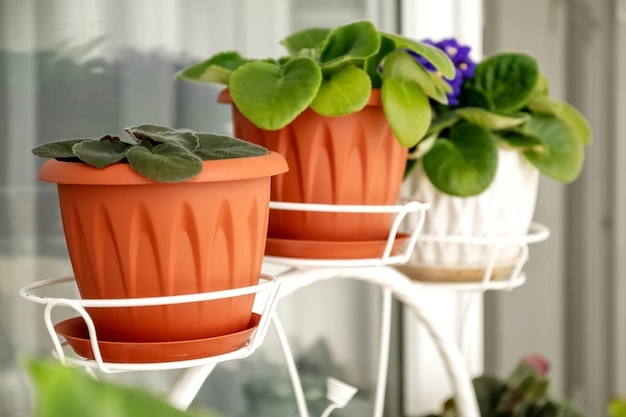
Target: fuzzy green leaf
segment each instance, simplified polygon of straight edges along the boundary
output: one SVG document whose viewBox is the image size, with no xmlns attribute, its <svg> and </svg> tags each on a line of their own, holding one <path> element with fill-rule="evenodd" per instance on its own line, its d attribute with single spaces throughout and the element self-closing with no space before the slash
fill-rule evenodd
<svg viewBox="0 0 626 417">
<path fill-rule="evenodd" d="M 98 139 L 91 138 L 86 139 L 74 139 L 50 142 L 36 146 L 30 151 L 36 156 L 46 158 L 68 159 L 73 158 L 76 156 L 73 151 L 73 146 L 84 141 L 92 141 Z"/>
<path fill-rule="evenodd" d="M 496 173 L 498 158 L 498 151 L 497 146 L 489 131 L 479 126 L 473 125 L 466 122 L 456 124 L 451 130 L 449 139 L 439 138 L 431 150 L 423 157 L 424 170 L 435 187 L 445 193 L 456 196 L 468 196 L 480 194 L 491 184 Z"/>
<path fill-rule="evenodd" d="M 184 147 L 187 150 L 193 152 L 198 146 L 198 140 L 194 132 L 186 129 L 180 129 L 176 130 L 171 128 L 156 125 L 145 124 L 137 126 L 128 127 L 124 130 L 132 136 L 139 139 L 147 137 L 156 142 L 163 143 L 169 143 Z"/>
<path fill-rule="evenodd" d="M 472 84 L 491 98 L 494 104 L 494 111 L 509 113 L 515 112 L 525 107 L 535 91 L 539 78 L 538 62 L 529 55 L 517 53 L 502 53 L 491 56 L 480 63 L 476 68 Z"/>
<path fill-rule="evenodd" d="M 199 141 L 199 147 L 194 153 L 203 160 L 210 160 L 227 159 L 248 157 L 264 155 L 268 153 L 267 149 L 249 142 L 225 136 L 206 133 L 196 133 Z"/>
<path fill-rule="evenodd" d="M 155 181 L 162 182 L 180 182 L 191 178 L 199 174 L 203 170 L 202 159 L 180 146 L 168 143 L 163 143 L 156 146 L 151 150 L 145 147 L 138 146 L 133 148 L 128 151 L 127 156 L 128 161 L 132 168 L 142 175 Z"/>
<path fill-rule="evenodd" d="M 584 156 L 584 146 L 567 123 L 554 116 L 533 116 L 524 126 L 524 133 L 539 138 L 543 143 L 545 148 L 542 152 L 530 151 L 524 151 L 525 156 L 545 175 L 562 182 L 570 182 L 577 178 L 582 168 Z"/>
<path fill-rule="evenodd" d="M 316 95 L 322 81 L 321 70 L 315 61 L 309 58 L 300 57 L 289 61 L 282 67 L 266 62 L 250 62 L 240 67 L 231 75 L 230 84 L 230 93 L 238 109 L 251 121 L 256 125 L 267 130 L 276 130 L 282 128 L 292 121 L 311 104 Z"/>
<path fill-rule="evenodd" d="M 236 52 L 221 52 L 202 62 L 184 69 L 175 74 L 175 78 L 181 80 L 201 82 L 211 82 L 220 83 L 228 85 L 231 72 L 248 61 L 243 58 Z"/>
<path fill-rule="evenodd" d="M 321 115 L 328 116 L 339 116 L 346 115 L 361 110 L 366 104 L 371 94 L 371 83 L 369 77 L 365 71 L 355 67 L 346 67 L 335 73 L 328 79 L 323 81 L 315 98 L 311 104 L 311 108 Z"/>
<path fill-rule="evenodd" d="M 285 38 L 280 42 L 287 50 L 290 55 L 295 55 L 300 51 L 304 49 L 313 49 L 320 46 L 324 41 L 330 32 L 330 29 L 324 28 L 309 28 L 294 33 Z"/>
<path fill-rule="evenodd" d="M 520 113 L 513 116 L 505 116 L 494 113 L 478 107 L 467 107 L 454 110 L 457 115 L 468 122 L 482 127 L 489 130 L 499 130 L 508 129 L 519 126 L 529 119 L 530 116 L 524 113 Z"/>
<path fill-rule="evenodd" d="M 386 78 L 383 83 L 381 90 L 381 95 L 385 114 L 395 136 L 402 146 L 409 147 L 413 146 L 421 140 L 428 129 L 432 118 L 431 109 L 428 98 L 418 83 L 412 80 L 400 81 L 393 78 Z"/>
<path fill-rule="evenodd" d="M 585 145 L 591 144 L 592 139 L 592 134 L 591 129 L 587 120 L 577 109 L 565 102 L 551 100 L 547 97 L 543 96 L 536 96 L 529 102 L 529 109 L 534 113 L 548 115 L 554 115 L 567 123 L 570 127 L 574 135 Z"/>
<path fill-rule="evenodd" d="M 76 144 L 73 148 L 74 154 L 84 162 L 97 168 L 102 168 L 122 160 L 126 157 L 128 147 L 123 143 L 119 141 L 101 140 L 87 140 Z"/>
</svg>

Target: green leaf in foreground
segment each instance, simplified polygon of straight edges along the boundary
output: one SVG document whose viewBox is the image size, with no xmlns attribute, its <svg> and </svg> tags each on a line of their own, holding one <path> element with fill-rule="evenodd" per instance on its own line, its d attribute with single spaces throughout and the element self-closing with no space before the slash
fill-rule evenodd
<svg viewBox="0 0 626 417">
<path fill-rule="evenodd" d="M 441 103 L 446 104 L 448 103 L 446 92 L 446 88 L 442 87 L 449 84 L 439 77 L 435 76 L 420 65 L 414 58 L 404 51 L 397 51 L 390 54 L 385 58 L 383 74 L 385 78 L 392 78 L 398 81 L 412 80 L 419 84 L 426 95 Z"/>
<path fill-rule="evenodd" d="M 380 35 L 373 23 L 363 20 L 336 27 L 330 31 L 321 48 L 319 60 L 322 66 L 334 66 L 357 59 L 365 59 L 376 54 L 380 47 L 381 42 Z"/>
<path fill-rule="evenodd" d="M 311 104 L 311 108 L 318 113 L 325 116 L 339 116 L 346 115 L 361 110 L 366 104 L 371 94 L 371 83 L 369 77 L 365 71 L 355 67 L 346 67 L 334 73 L 333 73 L 329 79 L 323 81 L 315 98 Z"/>
<path fill-rule="evenodd" d="M 73 151 L 73 146 L 84 141 L 94 141 L 98 139 L 89 138 L 87 139 L 81 139 L 67 140 L 51 142 L 39 145 L 33 148 L 31 151 L 35 156 L 46 158 L 68 159 L 77 157 L 76 156 Z"/>
<path fill-rule="evenodd" d="M 73 153 L 84 162 L 97 168 L 102 168 L 122 160 L 126 157 L 128 147 L 123 143 L 119 141 L 107 140 L 87 140 L 76 144 L 73 148 Z"/>
<path fill-rule="evenodd" d="M 276 130 L 282 128 L 292 121 L 311 104 L 316 95 L 322 81 L 321 69 L 312 58 L 300 57 L 289 61 L 282 67 L 268 62 L 254 61 L 243 65 L 231 75 L 230 84 L 230 93 L 238 109 L 251 121 L 260 128 L 268 130 Z"/>
<path fill-rule="evenodd" d="M 423 158 L 424 170 L 431 181 L 436 188 L 448 194 L 456 196 L 470 196 L 482 193 L 493 180 L 497 169 L 498 155 L 497 145 L 489 131 L 481 127 L 464 122 L 460 122 L 451 129 L 449 139 L 439 138 L 430 151 Z"/>
<path fill-rule="evenodd" d="M 386 78 L 381 89 L 381 95 L 385 114 L 395 136 L 401 145 L 405 147 L 410 147 L 415 145 L 421 140 L 428 129 L 431 121 L 431 110 L 428 98 L 418 83 L 412 80 L 401 81 L 391 78 Z"/>
<path fill-rule="evenodd" d="M 128 161 L 132 168 L 142 175 L 155 181 L 162 182 L 180 182 L 191 178 L 199 174 L 203 169 L 202 159 L 182 147 L 172 144 L 164 143 L 156 146 L 151 150 L 140 146 L 130 149 L 127 154 Z"/>
<path fill-rule="evenodd" d="M 26 365 L 35 390 L 35 417 L 136 417 L 140 416 L 163 417 L 217 417 L 212 413 L 195 413 L 178 410 L 154 395 L 142 390 L 95 380 L 78 368 L 65 367 L 55 362 L 30 360 Z"/>
<path fill-rule="evenodd" d="M 409 39 L 396 35 L 388 33 L 384 33 L 383 36 L 392 39 L 398 48 L 407 48 L 412 50 L 420 55 L 430 62 L 446 79 L 453 79 L 455 75 L 455 66 L 445 53 L 437 47 Z"/>
</svg>

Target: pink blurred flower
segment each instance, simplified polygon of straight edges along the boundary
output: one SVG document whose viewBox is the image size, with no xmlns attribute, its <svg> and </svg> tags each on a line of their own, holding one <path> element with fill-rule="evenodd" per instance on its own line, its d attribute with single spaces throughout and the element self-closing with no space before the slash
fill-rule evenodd
<svg viewBox="0 0 626 417">
<path fill-rule="evenodd" d="M 538 354 L 533 354 L 522 358 L 521 362 L 529 365 L 534 368 L 538 375 L 543 377 L 546 376 L 549 371 L 550 367 L 549 363 L 542 355 Z"/>
</svg>

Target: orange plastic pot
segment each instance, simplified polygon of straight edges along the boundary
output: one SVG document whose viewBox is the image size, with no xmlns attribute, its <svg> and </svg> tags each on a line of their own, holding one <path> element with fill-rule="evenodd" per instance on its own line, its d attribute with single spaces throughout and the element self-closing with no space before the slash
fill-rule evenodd
<svg viewBox="0 0 626 417">
<path fill-rule="evenodd" d="M 204 162 L 204 169 L 197 177 L 182 183 L 158 183 L 142 177 L 125 164 L 116 164 L 100 170 L 85 164 L 50 160 L 43 165 L 39 174 L 40 180 L 57 183 L 61 213 L 69 255 L 81 297 L 88 299 L 108 299 L 171 296 L 222 290 L 258 284 L 267 233 L 271 176 L 288 170 L 284 158 L 276 152 L 261 156 Z M 99 338 L 106 341 L 155 342 L 206 338 L 242 331 L 249 325 L 254 295 L 217 300 L 158 306 L 89 309 Z"/>
<path fill-rule="evenodd" d="M 400 145 L 394 136 L 384 114 L 379 90 L 374 90 L 365 108 L 358 112 L 346 116 L 332 117 L 321 116 L 309 108 L 283 129 L 272 131 L 260 129 L 251 122 L 233 105 L 233 122 L 235 136 L 280 153 L 285 157 L 290 168 L 289 172 L 272 178 L 271 200 L 304 203 L 374 205 L 393 205 L 397 202 L 403 177 L 408 150 Z M 273 238 L 318 241 L 371 241 L 384 240 L 388 236 L 392 214 L 323 213 L 271 210 L 269 224 L 269 236 Z M 232 104 L 228 89 L 219 94 L 218 101 Z"/>
</svg>

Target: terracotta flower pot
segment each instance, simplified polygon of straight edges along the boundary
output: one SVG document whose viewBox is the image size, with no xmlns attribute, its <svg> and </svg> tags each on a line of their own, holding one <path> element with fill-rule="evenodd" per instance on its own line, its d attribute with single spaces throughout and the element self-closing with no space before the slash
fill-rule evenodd
<svg viewBox="0 0 626 417">
<path fill-rule="evenodd" d="M 374 205 L 393 205 L 397 202 L 406 161 L 407 149 L 401 146 L 395 138 L 383 112 L 379 90 L 374 90 L 366 107 L 360 111 L 346 116 L 334 117 L 321 116 L 309 108 L 283 129 L 272 131 L 261 130 L 240 113 L 233 104 L 234 135 L 282 154 L 286 159 L 290 168 L 289 172 L 272 178 L 271 201 L 304 203 Z M 269 224 L 269 236 L 273 238 L 312 241 L 373 241 L 387 239 L 392 215 L 386 214 L 323 213 L 271 210 Z M 229 93 L 225 89 L 218 98 L 219 102 L 232 103 Z"/>
<path fill-rule="evenodd" d="M 284 158 L 276 152 L 261 156 L 204 162 L 204 170 L 197 177 L 182 183 L 158 183 L 142 177 L 125 164 L 116 164 L 100 170 L 82 163 L 47 161 L 40 170 L 39 179 L 57 183 L 62 219 L 70 258 L 81 297 L 87 299 L 135 298 L 180 295 L 249 286 L 258 283 L 265 244 L 269 209 L 270 176 L 285 172 L 287 168 Z M 151 342 L 208 338 L 244 330 L 250 321 L 254 295 L 218 300 L 161 306 L 88 309 L 100 339 L 110 341 Z"/>
<path fill-rule="evenodd" d="M 478 281 L 483 279 L 486 267 L 491 259 L 495 258 L 494 273 L 490 279 L 506 278 L 521 255 L 519 244 L 506 245 L 501 247 L 497 245 L 470 243 L 472 238 L 504 238 L 525 236 L 529 231 L 535 209 L 539 177 L 539 171 L 517 151 L 500 149 L 498 157 L 498 169 L 493 183 L 480 195 L 469 197 L 455 197 L 442 193 L 434 187 L 419 164 L 405 183 L 403 193 L 419 200 L 431 204 L 421 233 L 410 261 L 398 268 L 414 279 L 428 281 Z M 455 237 L 468 238 L 463 242 L 445 241 L 445 237 Z M 439 241 L 423 241 L 425 236 L 443 238 Z"/>
</svg>

